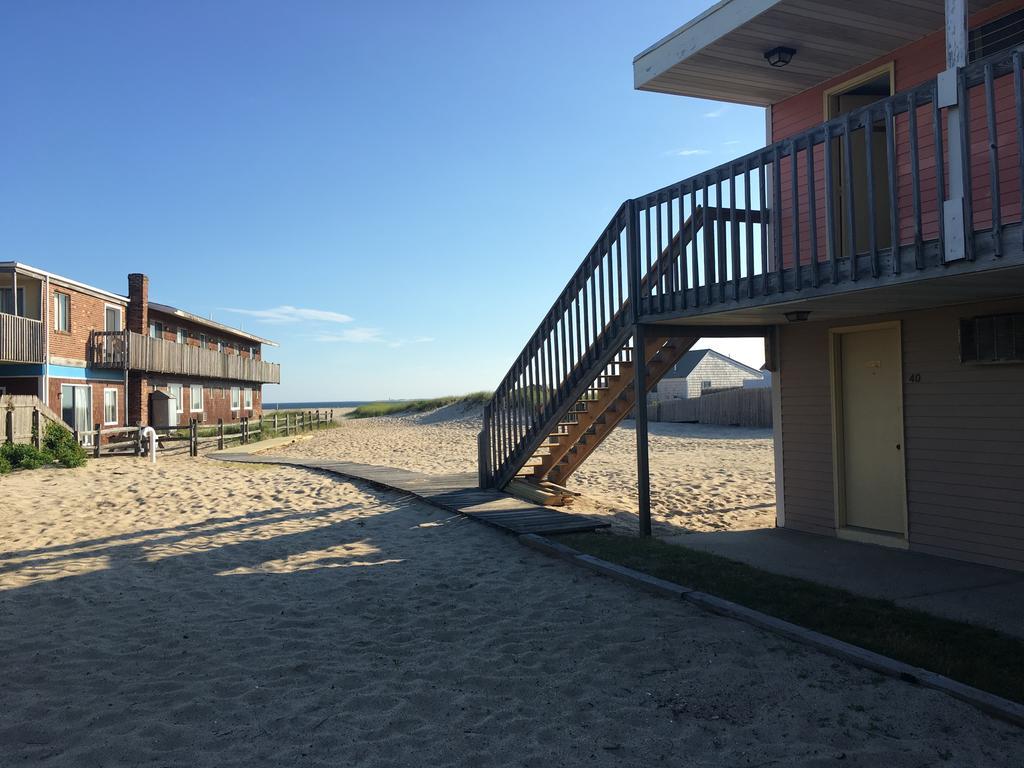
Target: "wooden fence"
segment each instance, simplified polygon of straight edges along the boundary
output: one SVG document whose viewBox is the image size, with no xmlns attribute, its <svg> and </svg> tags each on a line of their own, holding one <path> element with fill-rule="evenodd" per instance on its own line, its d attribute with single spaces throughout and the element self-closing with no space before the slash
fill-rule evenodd
<svg viewBox="0 0 1024 768">
<path fill-rule="evenodd" d="M 180 425 L 152 425 L 157 434 L 159 451 L 169 453 L 186 453 L 190 456 L 198 456 L 201 450 L 219 450 L 236 445 L 244 445 L 261 440 L 319 430 L 334 425 L 334 409 L 320 410 L 273 412 L 254 420 L 244 417 L 235 423 L 226 424 L 220 419 L 213 425 L 201 425 L 194 419 Z M 117 455 L 138 455 L 148 451 L 148 444 L 141 439 L 140 426 L 122 427 L 104 427 L 97 423 L 91 431 L 73 430 L 77 441 L 86 446 L 94 458 Z"/>
<path fill-rule="evenodd" d="M 53 421 L 64 424 L 58 415 L 46 406 L 36 396 L 26 395 L 5 395 L 0 398 L 0 412 L 3 418 L 3 441 L 14 443 L 33 443 L 37 448 L 41 446 L 42 437 L 47 423 Z"/>
<path fill-rule="evenodd" d="M 662 401 L 649 407 L 650 421 L 675 422 L 691 422 L 695 423 L 756 428 L 770 428 L 772 424 L 771 390 L 767 388 L 731 388 L 704 394 L 698 398 L 694 398 Z"/>
</svg>

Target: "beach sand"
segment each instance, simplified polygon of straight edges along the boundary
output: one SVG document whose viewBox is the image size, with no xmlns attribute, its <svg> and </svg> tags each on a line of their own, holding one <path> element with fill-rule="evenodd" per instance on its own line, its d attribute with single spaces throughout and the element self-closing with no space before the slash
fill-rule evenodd
<svg viewBox="0 0 1024 768">
<path fill-rule="evenodd" d="M 652 423 L 650 429 L 650 462 L 653 524 L 657 535 L 723 530 L 738 530 L 775 526 L 774 464 L 771 431 L 691 424 Z M 343 421 L 337 429 L 321 433 L 276 452 L 285 454 L 393 466 L 428 473 L 476 471 L 476 440 L 481 424 L 479 409 L 454 406 L 426 414 Z M 636 483 L 635 434 L 632 421 L 625 421 L 587 460 L 568 481 L 567 487 L 584 495 L 572 509 L 607 518 L 619 531 L 636 531 Z"/>
<path fill-rule="evenodd" d="M 404 497 L 306 470 L 173 457 L 156 464 L 124 457 L 92 461 L 83 469 L 22 472 L 0 479 L 0 764 L 43 766 L 541 766 L 928 766 L 1020 766 L 1024 734 L 942 694 L 873 674 L 732 620 L 640 592 L 530 551 L 505 534 Z M 359 427 L 330 435 L 331 441 L 372 435 Z"/>
</svg>

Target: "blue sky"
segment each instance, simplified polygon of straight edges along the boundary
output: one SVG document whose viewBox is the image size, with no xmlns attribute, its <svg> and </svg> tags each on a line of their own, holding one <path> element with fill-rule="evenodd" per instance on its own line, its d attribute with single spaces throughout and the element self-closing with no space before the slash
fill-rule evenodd
<svg viewBox="0 0 1024 768">
<path fill-rule="evenodd" d="M 710 0 L 653 0 L 641 6 L 618 2 L 260 2 L 56 2 L 6 3 L 0 13 L 0 86 L 5 112 L 0 180 L 0 260 L 18 260 L 121 293 L 132 270 L 151 275 L 151 297 L 280 341 L 266 356 L 283 364 L 283 384 L 266 389 L 270 401 L 428 396 L 493 388 L 619 203 L 764 144 L 763 111 L 632 90 L 632 57 L 708 6 Z M 758 342 L 721 347 L 752 365 L 763 361 Z"/>
</svg>

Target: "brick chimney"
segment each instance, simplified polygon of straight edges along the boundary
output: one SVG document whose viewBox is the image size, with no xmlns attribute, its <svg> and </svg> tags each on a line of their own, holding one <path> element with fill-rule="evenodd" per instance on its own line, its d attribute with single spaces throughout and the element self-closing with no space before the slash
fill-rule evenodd
<svg viewBox="0 0 1024 768">
<path fill-rule="evenodd" d="M 128 289 L 129 304 L 127 310 L 127 329 L 134 332 L 144 335 L 148 333 L 148 278 L 145 274 L 137 273 L 128 274 Z"/>
</svg>

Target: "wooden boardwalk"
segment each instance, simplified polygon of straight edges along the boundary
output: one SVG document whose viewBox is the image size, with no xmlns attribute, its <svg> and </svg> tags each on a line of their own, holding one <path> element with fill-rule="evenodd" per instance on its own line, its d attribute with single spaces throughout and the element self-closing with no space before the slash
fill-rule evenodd
<svg viewBox="0 0 1024 768">
<path fill-rule="evenodd" d="M 212 456 L 220 460 L 248 463 L 277 464 L 324 471 L 348 478 L 368 482 L 379 487 L 408 493 L 447 511 L 464 515 L 516 534 L 550 534 L 583 532 L 609 527 L 609 523 L 581 515 L 577 515 L 537 505 L 496 490 L 478 488 L 476 473 L 430 475 L 389 467 L 346 462 L 320 461 L 311 459 L 224 452 Z"/>
</svg>

